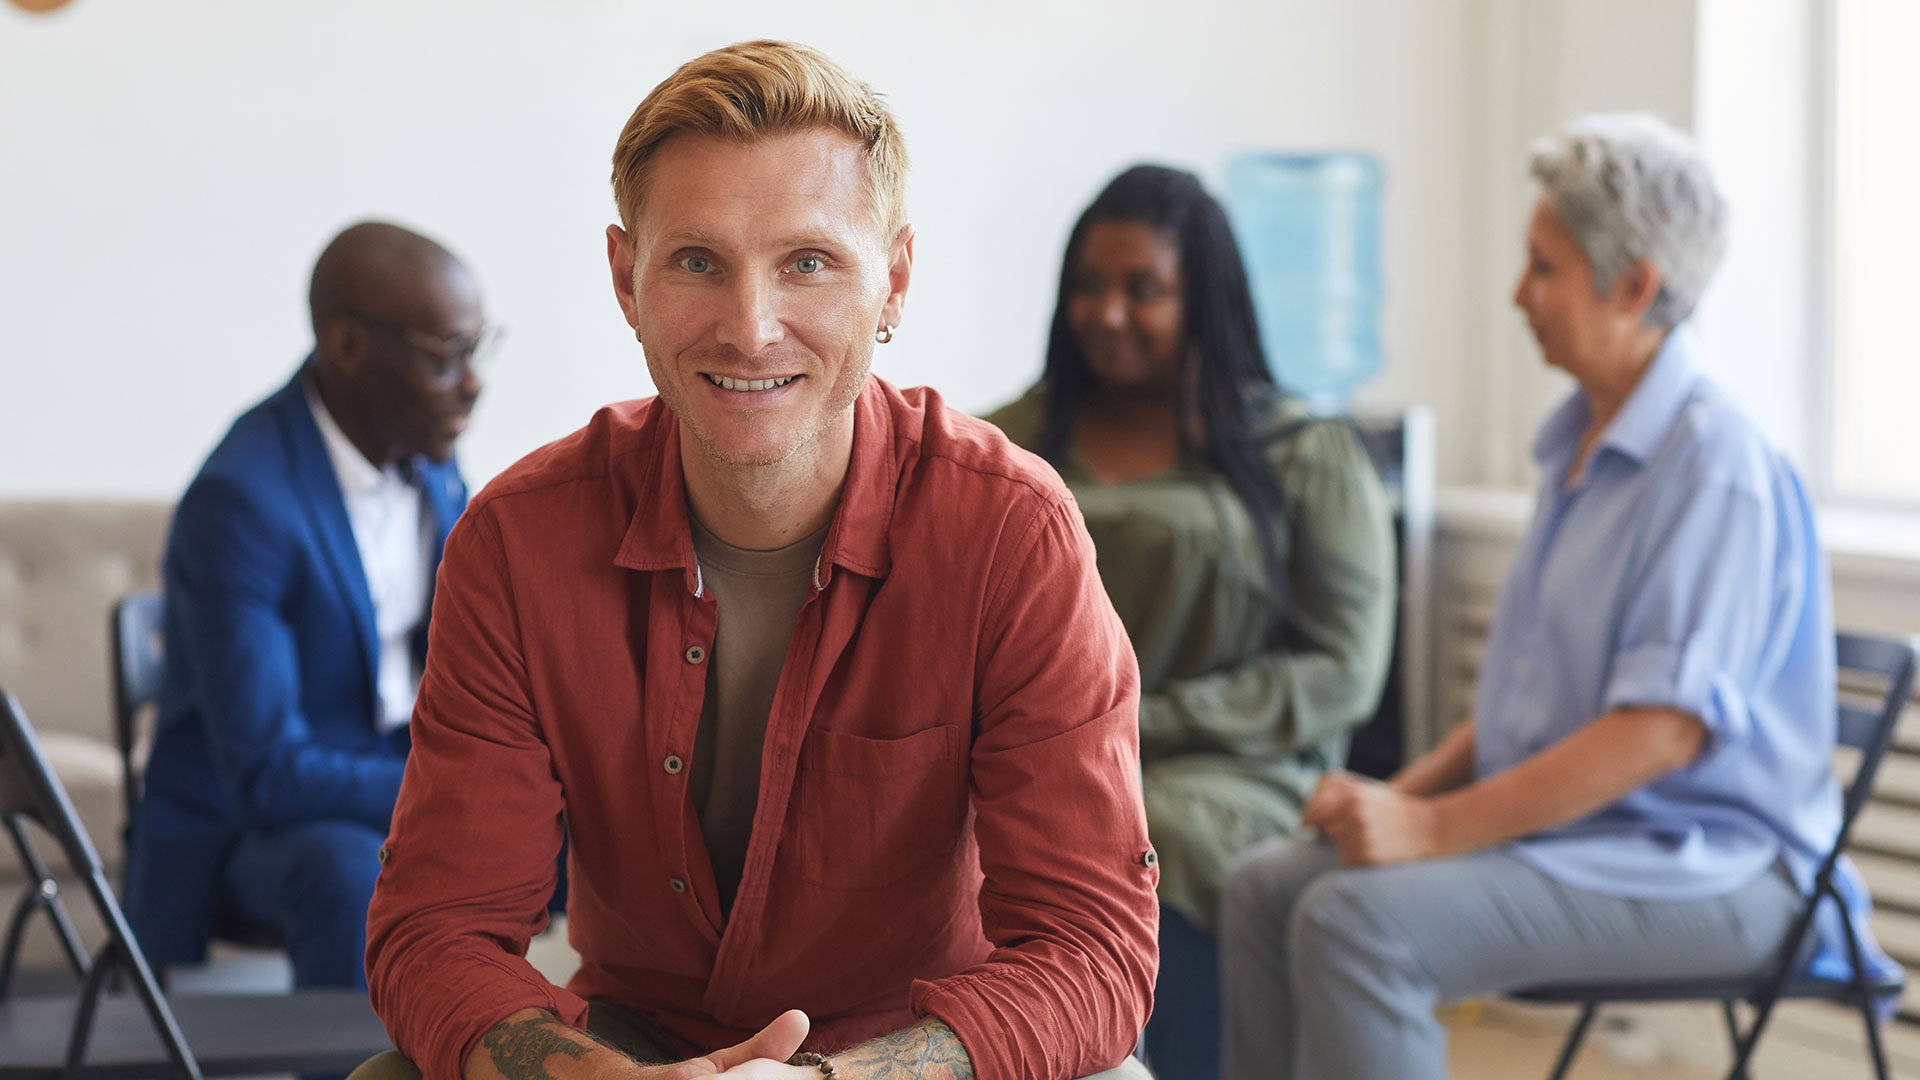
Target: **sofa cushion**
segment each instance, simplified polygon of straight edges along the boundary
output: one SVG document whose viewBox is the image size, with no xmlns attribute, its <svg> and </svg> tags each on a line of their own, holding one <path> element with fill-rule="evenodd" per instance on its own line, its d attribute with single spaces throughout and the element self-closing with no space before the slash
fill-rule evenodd
<svg viewBox="0 0 1920 1080">
<path fill-rule="evenodd" d="M 117 749 L 96 739 L 62 732 L 36 732 L 42 753 L 67 792 L 110 877 L 117 881 L 124 856 L 122 833 L 125 815 L 121 781 L 122 770 Z M 73 871 L 50 837 L 35 837 L 36 846 L 59 876 L 71 879 Z M 9 845 L 0 849 L 0 881 L 13 882 L 24 880 L 25 874 Z"/>
<path fill-rule="evenodd" d="M 109 618 L 114 602 L 131 591 L 158 588 L 160 557 L 172 504 L 148 501 L 23 500 L 0 502 L 0 685 L 15 694 L 38 731 L 88 735 L 110 746 L 113 742 Z"/>
</svg>

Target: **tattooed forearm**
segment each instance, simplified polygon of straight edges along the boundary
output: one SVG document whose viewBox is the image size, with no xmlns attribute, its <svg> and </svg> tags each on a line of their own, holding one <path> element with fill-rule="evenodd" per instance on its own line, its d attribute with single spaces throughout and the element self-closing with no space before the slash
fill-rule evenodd
<svg viewBox="0 0 1920 1080">
<path fill-rule="evenodd" d="M 526 1015 L 518 1014 L 486 1031 L 481 1037 L 480 1046 L 499 1075 L 507 1080 L 556 1080 L 546 1066 L 550 1058 L 557 1054 L 573 1060 L 581 1059 L 594 1050 L 606 1048 L 604 1044 L 584 1033 L 565 1027 L 552 1014 L 542 1012 Z"/>
<path fill-rule="evenodd" d="M 837 1075 L 853 1080 L 972 1080 L 974 1072 L 968 1053 L 956 1034 L 940 1020 L 929 1017 L 906 1029 L 866 1043 L 833 1057 Z"/>
</svg>

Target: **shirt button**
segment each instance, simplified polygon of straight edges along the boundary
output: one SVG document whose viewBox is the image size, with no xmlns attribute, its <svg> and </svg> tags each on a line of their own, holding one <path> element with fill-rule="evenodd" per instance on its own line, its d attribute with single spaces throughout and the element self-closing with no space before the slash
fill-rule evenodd
<svg viewBox="0 0 1920 1080">
<path fill-rule="evenodd" d="M 669 755 L 664 761 L 664 769 L 669 774 L 679 774 L 683 768 L 683 762 L 681 758 L 675 755 Z"/>
<path fill-rule="evenodd" d="M 706 657 L 706 651 L 701 645 L 693 645 L 688 648 L 684 655 L 687 662 L 691 664 L 700 664 Z"/>
<path fill-rule="evenodd" d="M 669 884 L 672 890 L 677 893 L 685 893 L 687 889 L 687 885 L 685 881 L 677 876 L 670 879 Z"/>
<path fill-rule="evenodd" d="M 1140 857 L 1140 862 L 1147 867 L 1153 867 L 1157 865 L 1158 860 L 1157 853 L 1152 849 L 1147 849 Z"/>
</svg>

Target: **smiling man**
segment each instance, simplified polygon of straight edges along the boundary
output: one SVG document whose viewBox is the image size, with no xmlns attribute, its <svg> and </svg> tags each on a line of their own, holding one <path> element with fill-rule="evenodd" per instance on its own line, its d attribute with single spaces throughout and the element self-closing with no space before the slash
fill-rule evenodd
<svg viewBox="0 0 1920 1080">
<path fill-rule="evenodd" d="M 164 562 L 166 663 L 156 735 L 132 832 L 127 903 L 138 939 L 155 965 L 200 960 L 216 928 L 240 923 L 270 931 L 286 944 L 300 986 L 363 986 L 366 913 L 404 766 L 434 574 L 446 537 L 467 498 L 452 452 L 482 387 L 473 365 L 490 340 L 473 276 L 438 243 L 398 226 L 368 221 L 341 232 L 318 257 L 309 292 L 315 346 L 290 383 L 241 417 L 208 459 L 175 511 Z"/>
<path fill-rule="evenodd" d="M 374 1001 L 402 1053 L 370 1061 L 360 1075 L 523 1080 L 547 1077 L 964 1077 L 1069 1079 L 1119 1067 L 1145 1021 L 1155 967 L 1156 858 L 1148 846 L 1137 778 L 1137 670 L 1075 506 L 1050 468 L 923 389 L 902 391 L 869 374 L 873 352 L 901 323 L 914 255 L 905 209 L 906 146 L 880 97 L 824 56 L 803 46 L 761 41 L 718 50 L 686 64 L 639 105 L 615 149 L 613 183 L 622 223 L 606 231 L 614 294 L 645 353 L 658 397 L 603 408 L 584 429 L 529 456 L 485 489 L 449 541 L 408 771 L 371 914 L 368 962 Z M 569 933 L 582 964 L 564 989 L 547 983 L 523 957 L 542 919 L 563 829 L 571 837 Z"/>
</svg>

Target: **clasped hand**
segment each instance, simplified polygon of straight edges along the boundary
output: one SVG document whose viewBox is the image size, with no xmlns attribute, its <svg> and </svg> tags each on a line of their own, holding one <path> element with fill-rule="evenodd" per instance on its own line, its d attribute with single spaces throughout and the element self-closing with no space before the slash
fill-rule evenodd
<svg viewBox="0 0 1920 1080">
<path fill-rule="evenodd" d="M 800 1048 L 810 1030 L 810 1020 L 801 1010 L 788 1010 L 746 1041 L 701 1057 L 669 1065 L 648 1067 L 643 1071 L 650 1080 L 704 1080 L 722 1075 L 735 1080 L 819 1080 L 822 1074 L 818 1068 L 789 1065 L 788 1061 Z"/>
<path fill-rule="evenodd" d="M 1386 784 L 1337 770 L 1324 776 L 1303 809 L 1302 825 L 1319 829 L 1347 865 L 1372 865 L 1429 858 L 1445 854 L 1441 816 L 1432 799 L 1406 794 Z"/>
</svg>

